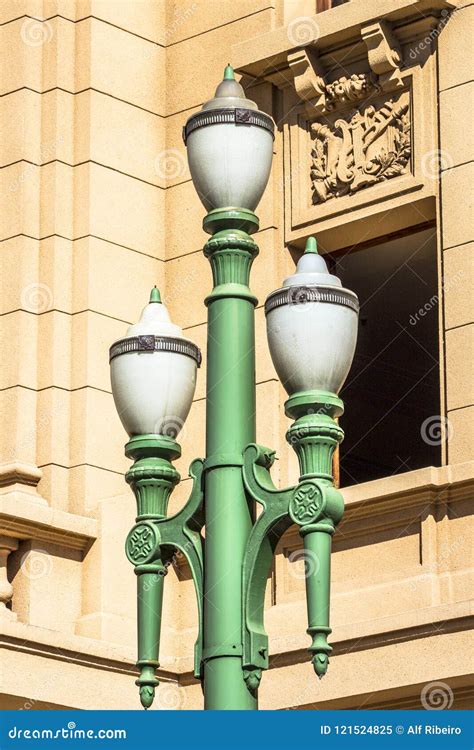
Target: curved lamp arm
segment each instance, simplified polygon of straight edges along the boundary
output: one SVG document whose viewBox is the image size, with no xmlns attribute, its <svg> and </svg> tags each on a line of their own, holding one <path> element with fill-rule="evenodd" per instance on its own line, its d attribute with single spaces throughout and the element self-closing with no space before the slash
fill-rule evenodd
<svg viewBox="0 0 474 750">
<path fill-rule="evenodd" d="M 331 416 L 334 408 L 342 409 L 342 404 L 338 399 L 329 404 L 316 401 L 315 394 L 310 394 L 311 401 L 302 407 L 299 401 L 295 410 L 286 411 L 297 419 L 287 432 L 287 439 L 297 453 L 300 465 L 300 481 L 296 486 L 281 490 L 277 489 L 271 480 L 270 471 L 274 458 L 274 451 L 252 443 L 244 451 L 243 476 L 246 492 L 264 508 L 252 530 L 246 550 L 243 571 L 243 663 L 244 677 L 250 691 L 255 692 L 260 682 L 262 670 L 269 668 L 268 639 L 264 626 L 264 599 L 268 576 L 279 540 L 292 524 L 299 526 L 304 545 L 308 632 L 312 640 L 309 650 L 315 672 L 320 678 L 326 673 L 331 649 L 326 639 L 330 633 L 329 612 L 331 538 L 343 514 L 344 506 L 342 495 L 333 485 L 332 470 L 332 457 L 336 446 L 342 440 L 343 432 Z M 319 410 L 311 409 L 313 405 L 319 406 Z"/>
<path fill-rule="evenodd" d="M 160 532 L 162 549 L 179 550 L 187 559 L 191 572 L 195 589 L 198 612 L 198 634 L 194 651 L 194 676 L 200 680 L 202 676 L 201 662 L 202 654 L 203 596 L 203 548 L 204 544 L 201 531 L 204 524 L 202 479 L 203 467 L 203 459 L 196 459 L 191 464 L 189 474 L 193 480 L 193 486 L 189 499 L 184 507 L 174 516 L 156 522 Z"/>
<path fill-rule="evenodd" d="M 262 446 L 251 444 L 244 450 L 243 477 L 246 490 L 250 497 L 263 506 L 263 510 L 254 525 L 247 544 L 243 570 L 243 663 L 244 675 L 248 688 L 252 691 L 257 690 L 261 677 L 262 669 L 268 669 L 268 637 L 264 628 L 264 604 L 266 585 L 278 542 L 292 522 L 288 515 L 288 506 L 294 488 L 279 491 L 274 485 L 269 472 L 274 460 L 274 452 Z"/>
<path fill-rule="evenodd" d="M 203 499 L 202 480 L 203 460 L 197 459 L 191 464 L 190 475 L 193 479 L 193 487 L 188 501 L 181 511 L 167 519 L 166 514 L 169 497 L 180 476 L 170 462 L 181 454 L 177 443 L 169 438 L 159 438 L 155 436 L 140 436 L 131 440 L 126 447 L 126 454 L 136 460 L 125 476 L 136 496 L 138 512 L 135 526 L 130 530 L 125 546 L 127 557 L 134 566 L 137 575 L 138 635 L 138 666 L 141 671 L 136 683 L 140 691 L 140 700 L 145 709 L 152 705 L 156 687 L 160 684 L 155 672 L 159 666 L 159 652 L 164 578 L 177 550 L 185 555 L 189 563 L 195 587 L 198 607 L 199 629 L 195 650 L 195 674 L 199 679 L 202 645 L 203 543 L 200 532 L 203 525 Z"/>
</svg>

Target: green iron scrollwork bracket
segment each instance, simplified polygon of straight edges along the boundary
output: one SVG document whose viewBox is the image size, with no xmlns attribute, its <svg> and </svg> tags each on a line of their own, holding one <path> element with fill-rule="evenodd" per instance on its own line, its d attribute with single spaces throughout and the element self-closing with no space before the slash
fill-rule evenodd
<svg viewBox="0 0 474 750">
<path fill-rule="evenodd" d="M 287 432 L 287 439 L 297 453 L 300 465 L 300 482 L 295 486 L 280 490 L 274 486 L 270 473 L 274 458 L 274 451 L 255 444 L 248 445 L 244 452 L 243 473 L 244 484 L 249 497 L 262 506 L 262 512 L 254 525 L 246 549 L 243 570 L 243 618 L 242 625 L 244 678 L 249 690 L 255 693 L 259 685 L 263 669 L 269 668 L 268 639 L 264 626 L 264 601 L 267 582 L 276 548 L 285 531 L 293 524 L 297 525 L 304 544 L 305 575 L 308 621 L 307 632 L 312 640 L 309 650 L 315 672 L 320 679 L 327 671 L 331 647 L 326 639 L 331 632 L 329 625 L 329 603 L 331 538 L 343 513 L 344 505 L 341 493 L 333 486 L 332 461 L 334 450 L 343 437 L 343 432 L 333 417 L 342 413 L 342 402 L 333 395 L 314 392 L 310 394 L 299 394 L 297 399 L 287 401 L 287 414 L 297 418 Z"/>
<path fill-rule="evenodd" d="M 161 535 L 161 546 L 167 556 L 173 556 L 177 549 L 186 557 L 191 573 L 195 588 L 198 613 L 198 634 L 194 649 L 194 676 L 198 679 L 202 679 L 202 637 L 203 615 L 203 539 L 201 533 L 204 524 L 202 476 L 203 472 L 203 459 L 196 459 L 191 463 L 189 474 L 193 481 L 192 491 L 186 504 L 179 512 L 170 518 L 162 519 L 156 522 Z"/>
<path fill-rule="evenodd" d="M 279 491 L 273 484 L 269 471 L 274 461 L 274 452 L 264 447 L 251 443 L 244 452 L 243 477 L 246 490 L 250 497 L 262 506 L 263 510 L 253 527 L 247 545 L 243 569 L 243 663 L 244 677 L 250 691 L 256 691 L 260 682 L 262 670 L 269 667 L 268 638 L 264 628 L 264 599 L 268 576 L 278 542 L 292 522 L 288 514 L 289 504 L 293 489 Z"/>
<path fill-rule="evenodd" d="M 136 683 L 140 690 L 140 699 L 144 708 L 149 708 L 153 702 L 155 690 L 159 683 L 156 672 L 159 666 L 159 650 L 164 578 L 178 551 L 187 558 L 195 587 L 198 612 L 198 635 L 195 647 L 195 662 L 194 673 L 197 679 L 201 679 L 203 607 L 203 542 L 201 531 L 204 524 L 202 475 L 203 471 L 203 460 L 197 459 L 192 462 L 189 473 L 193 481 L 192 491 L 186 505 L 176 514 L 168 518 L 166 514 L 169 497 L 180 476 L 170 462 L 181 454 L 180 447 L 173 439 L 154 436 L 141 436 L 132 439 L 126 446 L 126 454 L 136 460 L 125 476 L 136 496 L 138 512 L 135 525 L 129 533 L 125 546 L 127 557 L 134 566 L 137 577 L 138 601 L 138 666 L 141 671 Z"/>
</svg>

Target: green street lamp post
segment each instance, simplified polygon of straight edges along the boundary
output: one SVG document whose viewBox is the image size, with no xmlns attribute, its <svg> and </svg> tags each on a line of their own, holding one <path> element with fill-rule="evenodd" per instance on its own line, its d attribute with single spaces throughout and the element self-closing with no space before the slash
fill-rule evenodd
<svg viewBox="0 0 474 750">
<path fill-rule="evenodd" d="M 332 456 L 344 433 L 335 420 L 344 410 L 338 394 L 347 376 L 354 354 L 357 332 L 358 300 L 328 269 L 311 236 L 294 274 L 267 298 L 265 306 L 268 340 L 274 366 L 289 396 L 284 411 L 293 420 L 286 437 L 298 455 L 300 476 L 297 486 L 277 489 L 269 476 L 275 452 L 256 443 L 256 408 L 254 311 L 257 301 L 249 289 L 250 267 L 259 250 L 251 236 L 260 226 L 254 211 L 266 187 L 271 167 L 274 123 L 247 98 L 229 65 L 213 99 L 187 121 L 183 132 L 193 183 L 208 213 L 202 226 L 211 236 L 203 250 L 212 267 L 213 289 L 205 301 L 208 309 L 206 456 L 191 463 L 192 490 L 188 502 L 175 516 L 167 517 L 168 498 L 180 478 L 172 463 L 181 453 L 176 437 L 190 411 L 201 354 L 171 321 L 155 287 L 139 322 L 110 348 L 112 392 L 122 422 L 130 437 L 124 452 L 135 461 L 125 476 L 137 499 L 137 519 L 126 540 L 126 553 L 138 577 L 138 656 L 140 700 L 145 709 L 152 705 L 157 679 L 164 575 L 178 550 L 187 558 L 196 591 L 199 625 L 193 672 L 203 685 L 206 709 L 256 709 L 261 672 L 269 667 L 268 639 L 264 627 L 264 591 L 277 544 L 290 525 L 297 524 L 304 545 L 309 647 L 315 672 L 321 678 L 326 672 L 332 646 L 328 645 L 331 537 L 343 513 L 343 498 L 333 483 Z"/>
</svg>

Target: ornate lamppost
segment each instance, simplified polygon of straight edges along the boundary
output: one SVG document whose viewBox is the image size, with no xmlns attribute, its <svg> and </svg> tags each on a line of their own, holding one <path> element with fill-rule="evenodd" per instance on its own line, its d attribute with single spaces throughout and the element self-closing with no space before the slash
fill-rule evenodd
<svg viewBox="0 0 474 750">
<path fill-rule="evenodd" d="M 194 675 L 203 683 L 206 709 L 256 709 L 261 672 L 269 667 L 268 640 L 264 627 L 264 594 L 277 543 L 292 524 L 297 525 L 312 564 L 307 566 L 306 583 L 309 647 L 315 672 L 321 678 L 326 672 L 331 648 L 328 642 L 331 537 L 343 513 L 343 498 L 332 482 L 332 456 L 344 433 L 335 420 L 344 411 L 338 393 L 347 376 L 356 347 L 358 298 L 330 273 L 311 236 L 294 274 L 266 299 L 265 308 L 269 346 L 274 366 L 289 396 L 284 411 L 293 421 L 286 436 L 299 458 L 300 476 L 297 486 L 277 489 L 269 476 L 275 452 L 256 443 L 254 296 L 248 287 L 251 265 L 259 250 L 251 236 L 259 227 L 254 211 L 266 187 L 271 167 L 274 123 L 247 98 L 229 65 L 213 99 L 188 120 L 183 131 L 193 183 L 208 213 L 202 226 L 211 236 L 203 249 L 211 264 L 214 286 L 205 302 L 208 308 L 206 456 L 191 463 L 192 492 L 183 510 L 167 518 L 168 497 L 180 478 L 172 463 L 181 453 L 175 438 L 191 407 L 201 353 L 172 322 L 155 288 L 138 324 L 131 326 L 126 337 L 114 343 L 110 351 L 112 389 L 120 418 L 130 437 L 124 452 L 135 461 L 125 476 L 137 499 L 137 520 L 126 541 L 126 553 L 138 577 L 138 657 L 140 698 L 145 709 L 152 704 L 157 677 L 164 575 L 177 550 L 186 555 L 195 585 L 200 626 L 195 647 Z M 262 506 L 257 518 L 255 504 Z"/>
</svg>

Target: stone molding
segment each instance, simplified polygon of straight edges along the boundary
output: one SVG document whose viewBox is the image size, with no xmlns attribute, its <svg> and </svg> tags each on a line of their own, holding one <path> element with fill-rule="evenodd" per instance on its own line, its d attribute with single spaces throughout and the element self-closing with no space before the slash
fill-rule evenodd
<svg viewBox="0 0 474 750">
<path fill-rule="evenodd" d="M 471 499 L 474 491 L 474 460 L 464 463 L 438 467 L 429 467 L 368 482 L 341 489 L 345 504 L 345 510 L 343 519 L 338 530 L 345 541 L 375 532 L 406 527 L 407 520 L 423 519 L 423 515 L 440 505 L 460 502 Z M 283 539 L 283 546 L 288 549 L 301 546 L 297 531 L 291 528 Z M 338 533 L 336 531 L 334 543 L 337 549 Z"/>
<path fill-rule="evenodd" d="M 16 620 L 16 615 L 8 607 L 13 595 L 13 587 L 8 579 L 7 568 L 8 558 L 11 552 L 15 551 L 18 547 L 18 541 L 10 537 L 0 534 L 0 621 L 7 620 Z"/>
<path fill-rule="evenodd" d="M 45 543 L 56 544 L 71 550 L 79 550 L 85 553 L 97 538 L 98 534 L 98 522 L 94 519 L 58 510 L 38 503 L 25 497 L 23 493 L 17 492 L 0 495 L 0 534 L 17 540 L 33 539 Z"/>
<path fill-rule="evenodd" d="M 420 637 L 449 632 L 460 632 L 470 629 L 472 622 L 472 604 L 468 601 L 435 606 L 348 625 L 335 626 L 332 641 L 335 656 L 348 652 L 365 650 L 395 642 L 401 643 Z M 103 642 L 78 635 L 57 634 L 58 640 L 52 646 L 49 630 L 17 622 L 3 622 L 0 636 L 0 646 L 50 659 L 57 659 L 81 666 L 98 666 L 105 669 L 130 675 L 136 674 L 133 655 Z M 303 633 L 289 637 L 284 636 L 272 638 L 271 645 L 270 669 L 307 661 L 307 640 Z M 191 677 L 192 655 L 173 659 L 174 670 L 160 669 L 159 674 L 167 679 L 177 680 L 184 685 L 191 683 L 197 684 Z M 305 602 L 298 602 L 298 606 L 305 607 Z M 294 609 L 295 602 L 286 606 Z M 432 627 L 439 623 L 439 628 Z"/>
<path fill-rule="evenodd" d="M 370 1 L 342 6 L 336 14 L 326 13 L 311 17 L 318 29 L 318 40 L 298 48 L 277 29 L 258 39 L 260 52 L 248 42 L 233 47 L 233 54 L 243 74 L 269 81 L 281 91 L 284 174 L 292 177 L 283 181 L 285 212 L 285 241 L 297 247 L 311 230 L 310 225 L 317 224 L 320 243 L 328 251 L 374 238 L 379 217 L 396 207 L 384 221 L 385 234 L 435 219 L 438 182 L 425 166 L 425 160 L 437 150 L 435 46 L 424 41 L 435 37 L 446 22 L 452 3 L 440 0 L 394 3 L 390 0 L 379 1 L 376 6 Z"/>
<path fill-rule="evenodd" d="M 0 488 L 9 487 L 17 484 L 36 487 L 42 476 L 41 470 L 32 464 L 19 461 L 14 461 L 10 463 L 0 465 Z"/>
<path fill-rule="evenodd" d="M 337 9 L 337 13 L 316 14 L 307 18 L 308 24 L 317 29 L 317 39 L 304 45 L 304 49 L 320 54 L 326 48 L 335 49 L 352 46 L 352 52 L 345 55 L 345 60 L 349 63 L 352 57 L 356 57 L 362 53 L 356 41 L 361 39 L 361 29 L 380 22 L 393 28 L 409 24 L 413 30 L 421 24 L 425 27 L 444 10 L 451 10 L 457 7 L 455 0 L 365 0 L 361 3 L 350 3 Z M 293 85 L 288 72 L 287 56 L 296 49 L 295 41 L 291 38 L 287 27 L 282 26 L 259 36 L 258 40 L 252 39 L 232 45 L 232 58 L 235 69 L 254 78 L 268 80 L 273 76 L 272 82 L 282 88 Z M 379 53 L 377 49 L 383 41 L 374 37 L 370 44 L 374 48 L 373 55 L 374 64 L 378 64 Z M 389 44 L 390 31 L 385 36 Z M 386 54 L 382 47 L 381 54 Z"/>
</svg>

